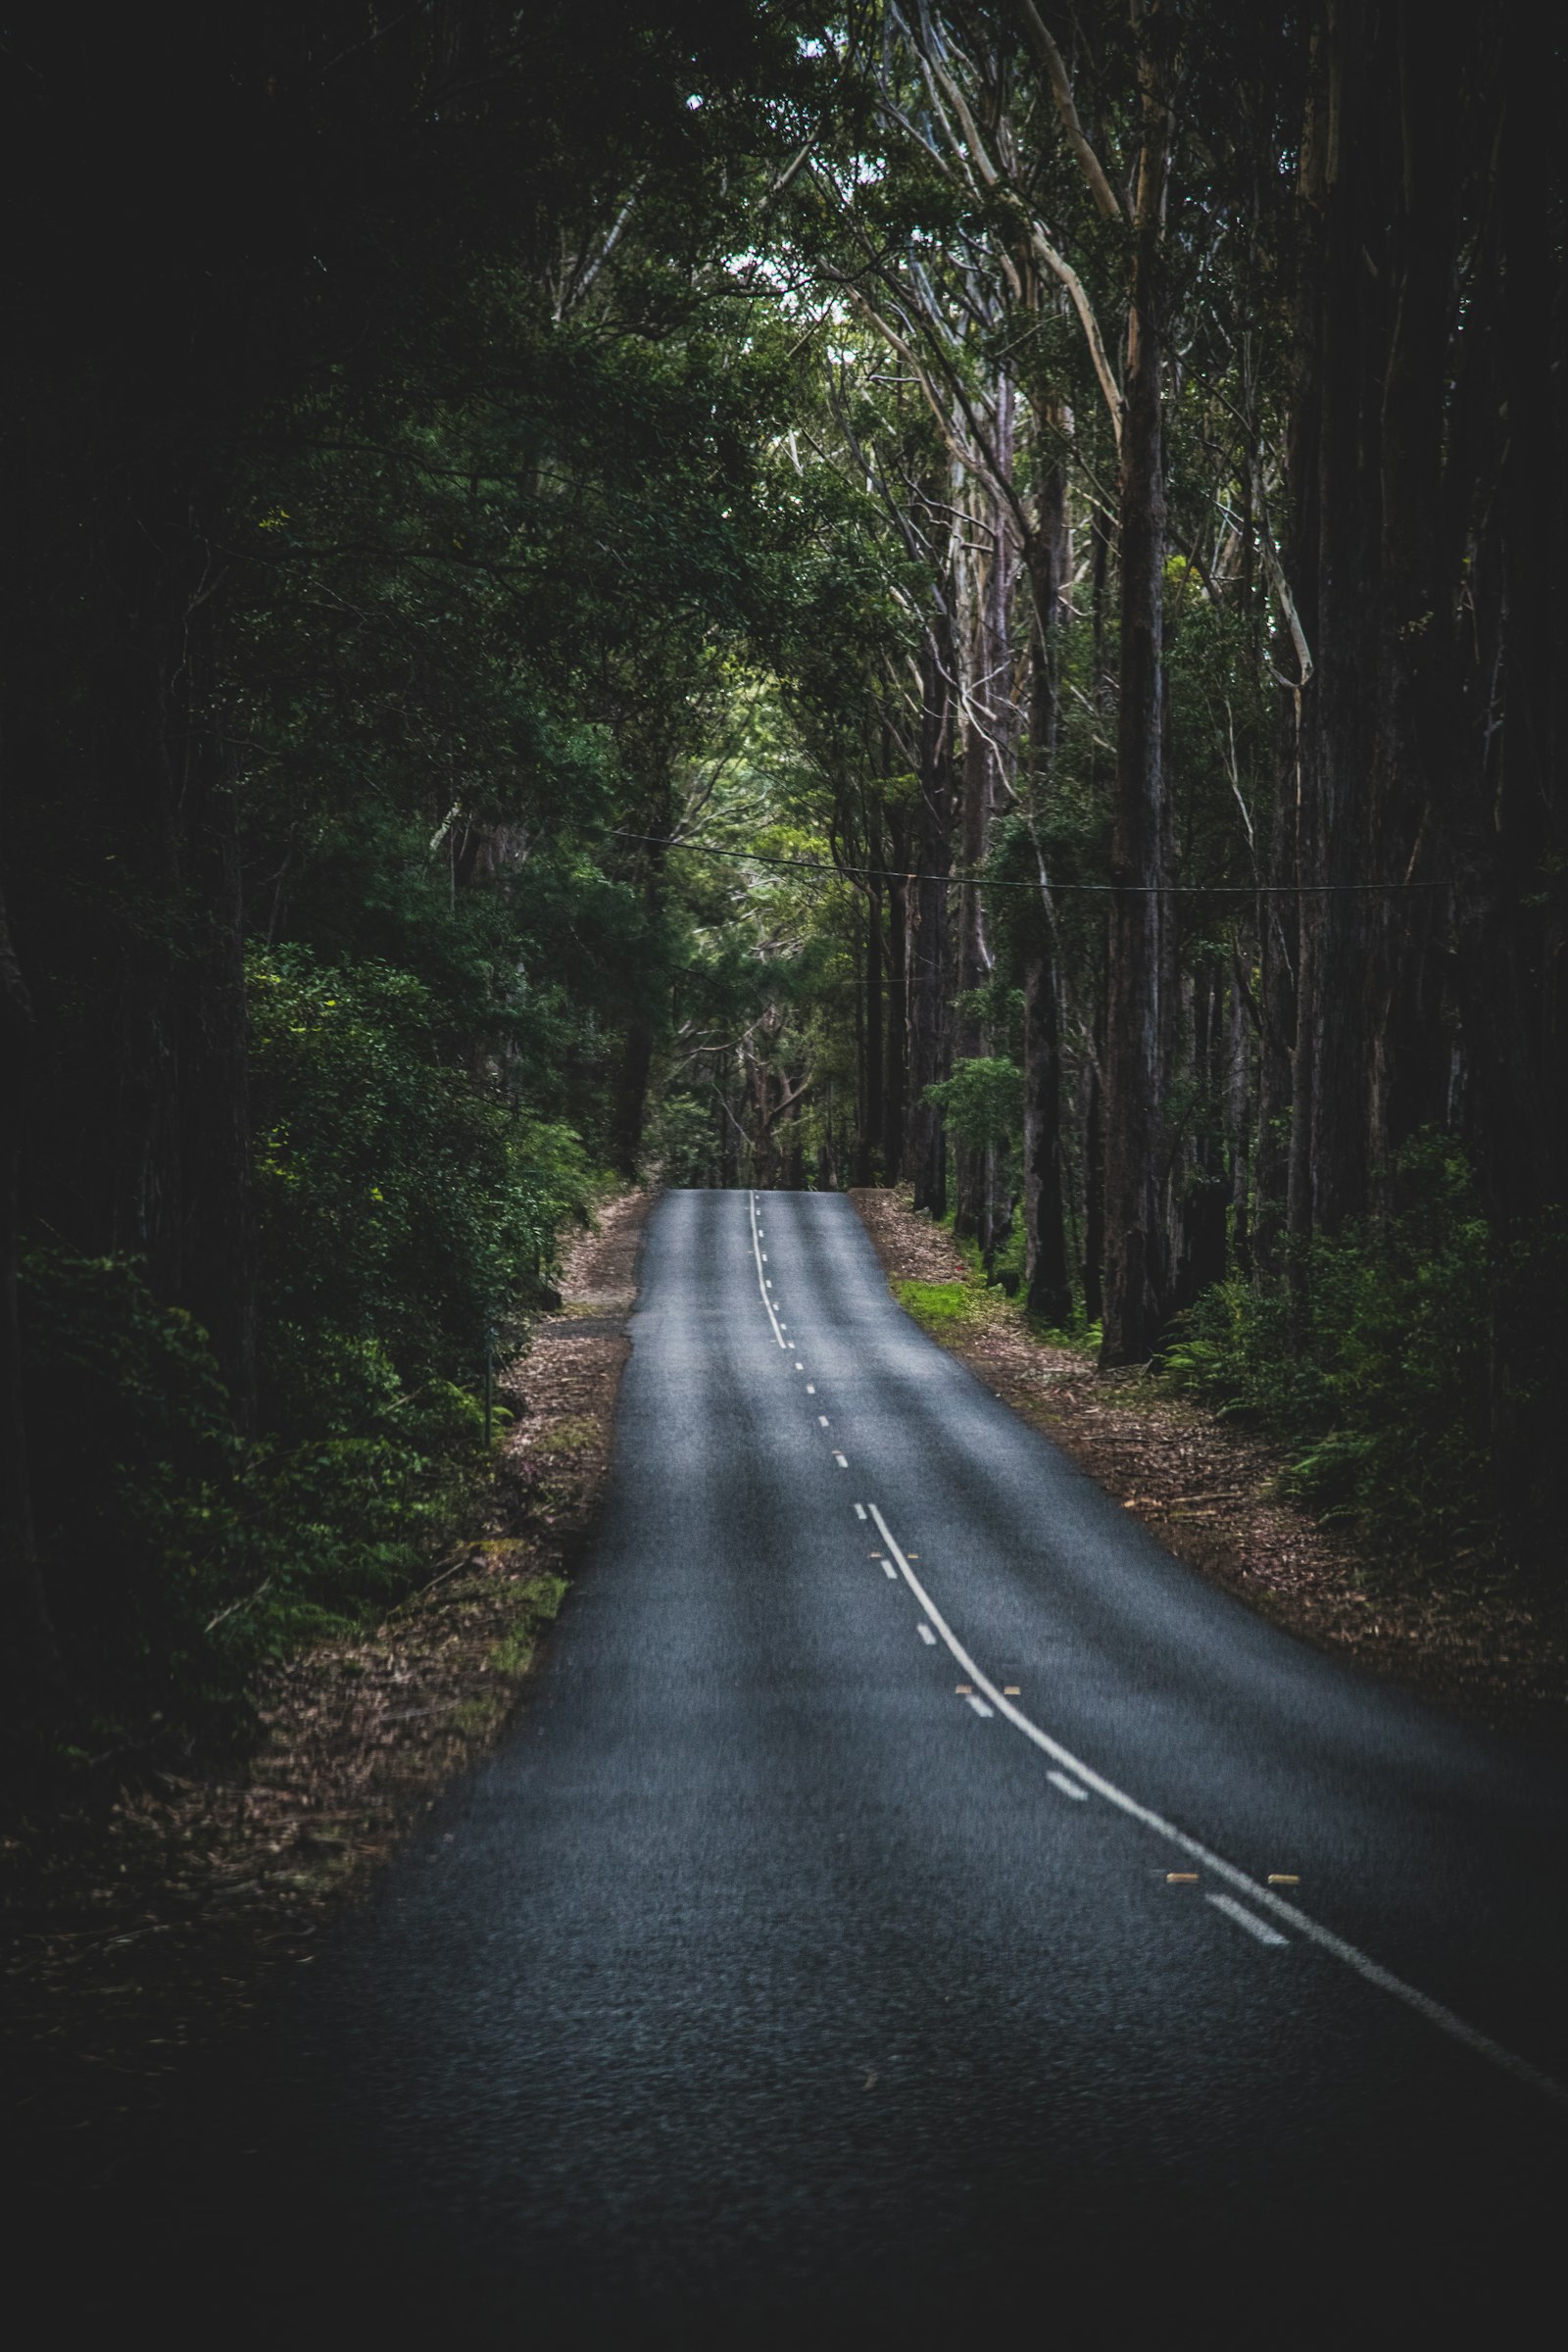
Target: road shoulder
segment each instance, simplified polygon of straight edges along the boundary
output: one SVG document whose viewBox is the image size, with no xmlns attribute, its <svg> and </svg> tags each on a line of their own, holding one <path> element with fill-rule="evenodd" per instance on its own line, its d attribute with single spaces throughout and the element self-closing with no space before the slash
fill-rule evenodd
<svg viewBox="0 0 1568 2352">
<path fill-rule="evenodd" d="M 193 2055 L 232 2032 L 314 1959 L 319 1936 L 344 1902 L 362 1892 L 449 1783 L 496 1742 L 513 1711 L 592 1525 L 608 1473 L 643 1234 L 656 1195 L 631 1190 L 604 1204 L 595 1228 L 574 1238 L 563 1256 L 560 1309 L 540 1320 L 497 1389 L 510 1425 L 500 1450 L 488 1526 L 379 1624 L 326 1640 L 271 1667 L 257 1693 L 262 1737 L 253 1754 L 204 1772 L 152 1774 L 92 1815 L 43 1823 L 6 1842 L 7 2104 L 27 2139 L 76 2140 L 85 2171 L 110 2158 L 120 2132 L 189 2070 Z"/>
<path fill-rule="evenodd" d="M 1568 1627 L 1547 1622 L 1511 1593 L 1414 1592 L 1401 1588 L 1348 1539 L 1277 1495 L 1281 1457 L 1261 1440 L 1185 1398 L 1171 1396 L 1144 1372 L 1102 1372 L 1088 1353 L 1036 1338 L 1017 1304 L 974 1279 L 949 1232 L 912 1210 L 907 1192 L 866 1188 L 850 1194 L 899 1301 L 992 1391 L 1143 1522 L 1171 1553 L 1260 1614 L 1353 1664 L 1487 1728 L 1568 1740 Z"/>
</svg>

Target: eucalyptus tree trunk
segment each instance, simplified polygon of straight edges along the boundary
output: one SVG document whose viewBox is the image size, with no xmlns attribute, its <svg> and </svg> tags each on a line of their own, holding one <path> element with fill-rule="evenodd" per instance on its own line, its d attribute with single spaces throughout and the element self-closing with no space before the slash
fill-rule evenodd
<svg viewBox="0 0 1568 2352">
<path fill-rule="evenodd" d="M 1475 659 L 1489 691 L 1475 694 L 1468 770 L 1454 814 L 1454 971 L 1468 1090 L 1466 1132 L 1495 1241 L 1490 1298 L 1489 1413 L 1494 1486 L 1512 1552 L 1558 1574 L 1568 1463 L 1561 1442 L 1561 1286 L 1540 1278 L 1540 1220 L 1568 1199 L 1568 800 L 1563 781 L 1568 739 L 1568 279 L 1557 228 L 1568 188 L 1557 119 L 1561 48 L 1552 19 L 1504 11 L 1501 44 L 1498 239 L 1492 288 L 1501 313 L 1493 345 L 1502 381 L 1485 372 L 1485 416 L 1498 427 L 1491 528 L 1476 555 Z M 1492 682 L 1501 666 L 1505 701 Z"/>
<path fill-rule="evenodd" d="M 1024 963 L 1024 1115 L 1022 1145 L 1026 1256 L 1026 1299 L 1029 1311 L 1057 1326 L 1066 1323 L 1071 1311 L 1063 1193 L 1059 982 L 1048 880 L 1042 867 L 1040 906 L 1032 909 Z M 1061 620 L 1070 564 L 1063 469 L 1059 464 L 1041 464 L 1042 480 L 1027 557 L 1032 599 L 1030 732 L 1034 814 L 1039 819 L 1049 797 L 1058 723 L 1054 639 Z"/>
<path fill-rule="evenodd" d="M 1072 1304 L 1061 1196 L 1061 1075 L 1055 972 L 1047 912 L 1040 910 L 1038 934 L 1025 957 L 1024 1013 L 1025 1074 L 1023 1143 L 1027 1301 L 1029 1311 L 1057 1326 L 1067 1322 Z"/>
<path fill-rule="evenodd" d="M 1298 874 L 1301 885 L 1296 1066 L 1288 1221 L 1297 1241 L 1336 1229 L 1364 1208 L 1368 1196 L 1367 930 L 1363 882 L 1372 858 L 1365 781 L 1372 716 L 1379 561 L 1378 379 L 1382 373 L 1386 297 L 1371 246 L 1379 243 L 1382 199 L 1372 128 L 1381 63 L 1365 0 L 1338 0 L 1328 15 L 1323 262 L 1319 347 L 1317 617 L 1314 677 L 1303 698 L 1303 738 L 1298 840 Z"/>
<path fill-rule="evenodd" d="M 1251 1240 L 1254 1271 L 1263 1281 L 1279 1274 L 1285 1264 L 1294 1137 L 1309 1120 L 1310 1054 L 1298 1052 L 1302 902 L 1298 899 L 1299 818 L 1304 789 L 1305 723 L 1313 687 L 1305 680 L 1281 694 L 1277 722 L 1273 808 L 1256 908 L 1257 956 L 1258 1084 Z M 1290 581 L 1303 640 L 1309 650 L 1317 646 L 1321 404 L 1319 336 L 1328 106 L 1318 49 L 1314 46 L 1304 106 L 1292 220 L 1294 270 L 1289 431 L 1286 446 L 1287 529 L 1283 568 Z"/>
<path fill-rule="evenodd" d="M 1016 558 L 1010 513 L 1001 489 L 994 482 L 975 483 L 977 552 L 964 653 L 968 670 L 962 769 L 961 864 L 967 877 L 984 867 L 999 807 L 1010 780 L 1006 772 L 1014 734 L 1010 690 L 1011 610 Z M 984 891 L 977 882 L 965 879 L 959 886 L 956 952 L 958 1004 L 955 1023 L 954 1057 L 959 1061 L 988 1054 L 991 1042 L 970 999 L 990 982 L 995 961 L 988 938 Z M 978 1239 L 988 1257 L 995 1249 L 995 1152 L 961 1142 L 955 1151 L 956 1183 L 955 1231 L 961 1238 Z M 993 454 L 1004 479 L 1010 478 L 1014 436 L 1014 394 L 1006 376 L 997 377 Z"/>
<path fill-rule="evenodd" d="M 1105 1242 L 1102 1362 L 1119 1365 L 1147 1360 L 1165 1321 L 1170 1284 L 1169 1252 L 1162 1212 L 1165 1152 L 1165 1007 L 1162 1003 L 1167 838 L 1163 760 L 1162 601 L 1166 536 L 1162 393 L 1161 239 L 1170 136 L 1170 114 L 1151 62 L 1145 61 L 1143 112 L 1144 142 L 1136 206 L 1121 479 L 1120 678 L 1104 1084 Z"/>
<path fill-rule="evenodd" d="M 1398 126 L 1389 197 L 1389 267 L 1395 310 L 1381 403 L 1381 562 L 1378 702 L 1371 763 L 1371 864 L 1374 875 L 1423 885 L 1452 871 L 1446 835 L 1465 732 L 1450 614 L 1462 608 L 1464 548 L 1444 493 L 1448 320 L 1458 269 L 1459 76 L 1471 60 L 1463 32 L 1420 20 L 1406 7 L 1398 10 L 1396 52 L 1387 71 L 1397 103 L 1387 111 Z M 1397 1154 L 1408 1140 L 1445 1117 L 1448 1076 L 1446 907 L 1432 890 L 1377 893 L 1369 902 L 1370 1164 L 1374 1202 L 1396 1202 Z M 1496 290 L 1493 281 L 1478 289 L 1476 326 L 1485 332 Z"/>
<path fill-rule="evenodd" d="M 1100 1054 L 1090 1053 L 1083 1073 L 1083 1153 L 1082 1182 L 1084 1208 L 1082 1264 L 1085 1317 L 1092 1324 L 1101 1320 L 1103 1312 L 1103 1271 L 1105 1262 L 1103 1089 Z"/>
<path fill-rule="evenodd" d="M 1251 1019 L 1238 967 L 1233 963 L 1227 994 L 1225 1113 L 1226 1140 L 1230 1170 L 1230 1261 L 1241 1273 L 1249 1273 L 1252 1266 L 1250 1179 L 1253 1038 Z"/>
<path fill-rule="evenodd" d="M 927 1099 L 927 1089 L 948 1075 L 951 1060 L 947 1013 L 951 998 L 948 906 L 952 824 L 954 815 L 952 661 L 944 617 L 939 616 L 927 630 L 920 662 L 922 689 L 916 882 L 912 885 L 907 937 L 909 967 L 909 1093 L 906 1172 L 912 1181 L 914 1205 L 940 1217 L 947 1207 L 946 1136 L 941 1112 Z"/>
<path fill-rule="evenodd" d="M 907 905 L 910 886 L 904 877 L 909 857 L 908 829 L 902 813 L 889 824 L 889 848 L 893 876 L 888 887 L 888 983 L 886 995 L 887 1029 L 884 1061 L 884 1102 L 882 1118 L 883 1179 L 889 1185 L 897 1184 L 903 1175 L 906 1111 L 906 1084 L 908 1045 L 908 1002 Z"/>
<path fill-rule="evenodd" d="M 879 808 L 874 807 L 866 837 L 869 873 L 864 904 L 865 950 L 861 1034 L 860 1132 L 857 1145 L 855 1182 L 861 1185 L 873 1184 L 882 1170 L 885 1095 L 883 1060 L 885 1046 L 883 883 L 881 877 L 883 858 L 883 830 Z"/>
</svg>

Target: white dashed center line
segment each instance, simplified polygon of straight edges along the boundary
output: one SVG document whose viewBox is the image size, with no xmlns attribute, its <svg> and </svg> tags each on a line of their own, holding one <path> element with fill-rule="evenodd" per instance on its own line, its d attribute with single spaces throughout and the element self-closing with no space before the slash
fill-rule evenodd
<svg viewBox="0 0 1568 2352">
<path fill-rule="evenodd" d="M 1274 1947 L 1287 1947 L 1289 1939 L 1227 1894 L 1209 1893 L 1205 1899 L 1263 1944 Z"/>
<path fill-rule="evenodd" d="M 819 1425 L 824 1428 L 829 1426 L 828 1417 L 822 1414 L 818 1414 Z"/>
<path fill-rule="evenodd" d="M 847 1470 L 849 1466 L 847 1459 L 843 1453 L 835 1449 L 833 1455 L 834 1460 L 841 1469 Z"/>
<path fill-rule="evenodd" d="M 783 1335 L 783 1327 L 768 1297 L 767 1281 L 762 1272 L 762 1255 L 760 1248 L 760 1229 L 757 1213 L 756 1193 L 749 1194 L 749 1210 L 760 1294 L 770 1320 L 775 1338 L 780 1348 L 785 1350 L 787 1344 Z"/>
<path fill-rule="evenodd" d="M 965 1694 L 966 1704 L 979 1716 L 986 1719 L 991 1719 L 995 1711 L 974 1693 Z"/>
<path fill-rule="evenodd" d="M 979 1670 L 925 1591 L 874 1503 L 869 1513 L 905 1580 L 954 1658 L 1013 1727 L 1056 1763 L 1077 1776 L 1084 1787 L 1250 1897 L 1252 1904 L 1343 1963 L 1367 1982 L 1426 2019 L 1436 2029 L 1558 2104 L 1568 2106 L 1568 2089 L 1526 2060 L 1495 2041 L 1267 1887 L 1255 1884 L 1246 1873 L 1091 1768 L 1032 1721 Z M 1208 1897 L 1253 1934 L 1263 1930 L 1265 1921 L 1230 1898 Z"/>
<path fill-rule="evenodd" d="M 928 1645 L 934 1645 L 936 1638 L 930 1627 L 922 1622 L 918 1625 L 916 1630 L 921 1641 Z"/>
<path fill-rule="evenodd" d="M 864 1522 L 866 1518 L 865 1506 L 858 1501 L 853 1505 L 858 1519 Z"/>
<path fill-rule="evenodd" d="M 1082 1801 L 1087 1801 L 1090 1792 L 1058 1770 L 1051 1770 L 1047 1777 L 1061 1792 L 1070 1797 Z"/>
</svg>

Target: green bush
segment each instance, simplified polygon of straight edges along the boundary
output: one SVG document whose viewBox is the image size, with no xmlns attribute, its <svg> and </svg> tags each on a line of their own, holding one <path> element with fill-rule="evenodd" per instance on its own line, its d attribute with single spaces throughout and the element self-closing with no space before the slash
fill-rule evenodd
<svg viewBox="0 0 1568 2352">
<path fill-rule="evenodd" d="M 955 1139 L 974 1149 L 1006 1145 L 1021 1132 L 1023 1113 L 1023 1073 L 1016 1062 L 1004 1056 L 981 1056 L 958 1060 L 952 1077 L 927 1087 L 924 1098 L 941 1109 Z"/>
<path fill-rule="evenodd" d="M 229 1588 L 235 1559 L 248 1543 L 237 1495 L 243 1450 L 204 1334 L 187 1313 L 159 1304 L 136 1266 L 117 1258 L 86 1259 L 53 1241 L 30 1250 L 22 1260 L 19 1284 L 33 1497 L 39 1543 L 50 1565 L 55 1623 L 91 1724 L 110 1741 L 125 1722 L 176 1718 L 210 1728 L 239 1703 L 207 1627 Z"/>
<path fill-rule="evenodd" d="M 21 1288 L 32 1482 L 53 1610 L 80 1707 L 79 1735 L 99 1750 L 240 1734 L 248 1719 L 247 1690 L 259 1659 L 395 1599 L 442 1548 L 471 1526 L 486 1476 L 484 1369 L 546 1293 L 561 1225 L 588 1213 L 592 1184 L 580 1145 L 568 1129 L 532 1122 L 444 1047 L 429 995 L 419 981 L 381 963 L 326 970 L 299 950 L 257 959 L 252 972 L 262 1323 L 259 1434 L 242 1438 L 204 1333 L 187 1312 L 160 1303 L 135 1260 L 83 1257 L 51 1239 L 26 1254 Z"/>
<path fill-rule="evenodd" d="M 1308 1245 L 1286 1281 L 1258 1288 L 1238 1275 L 1209 1289 L 1191 1311 L 1163 1359 L 1170 1379 L 1267 1432 L 1288 1453 L 1284 1487 L 1317 1512 L 1353 1519 L 1385 1556 L 1429 1569 L 1495 1548 L 1498 1512 L 1490 1435 L 1490 1298 L 1495 1253 L 1463 1158 L 1446 1139 L 1424 1139 L 1406 1152 L 1399 1171 L 1400 1208 Z"/>
</svg>

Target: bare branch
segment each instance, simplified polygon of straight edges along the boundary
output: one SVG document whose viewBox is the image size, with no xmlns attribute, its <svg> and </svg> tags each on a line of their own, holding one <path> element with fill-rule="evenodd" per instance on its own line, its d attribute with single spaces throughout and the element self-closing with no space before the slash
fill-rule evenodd
<svg viewBox="0 0 1568 2352">
<path fill-rule="evenodd" d="M 1075 270 L 1051 243 L 1038 221 L 1029 222 L 1032 247 L 1066 289 L 1079 318 L 1109 416 L 1119 456 L 1121 444 L 1124 402 L 1104 347 L 1093 305 Z"/>
<path fill-rule="evenodd" d="M 1254 510 L 1258 523 L 1258 542 L 1264 564 L 1292 638 L 1299 672 L 1298 679 L 1285 681 L 1298 695 L 1312 676 L 1314 665 L 1295 601 L 1280 560 L 1269 519 L 1261 469 L 1250 447 L 1247 456 L 1252 486 Z"/>
<path fill-rule="evenodd" d="M 1125 216 L 1107 177 L 1082 128 L 1075 106 L 1065 64 L 1054 40 L 1032 0 L 1019 0 L 1019 11 L 1037 56 L 1049 79 L 1066 138 L 1081 167 L 1097 206 L 1103 217 L 1120 221 Z"/>
</svg>

